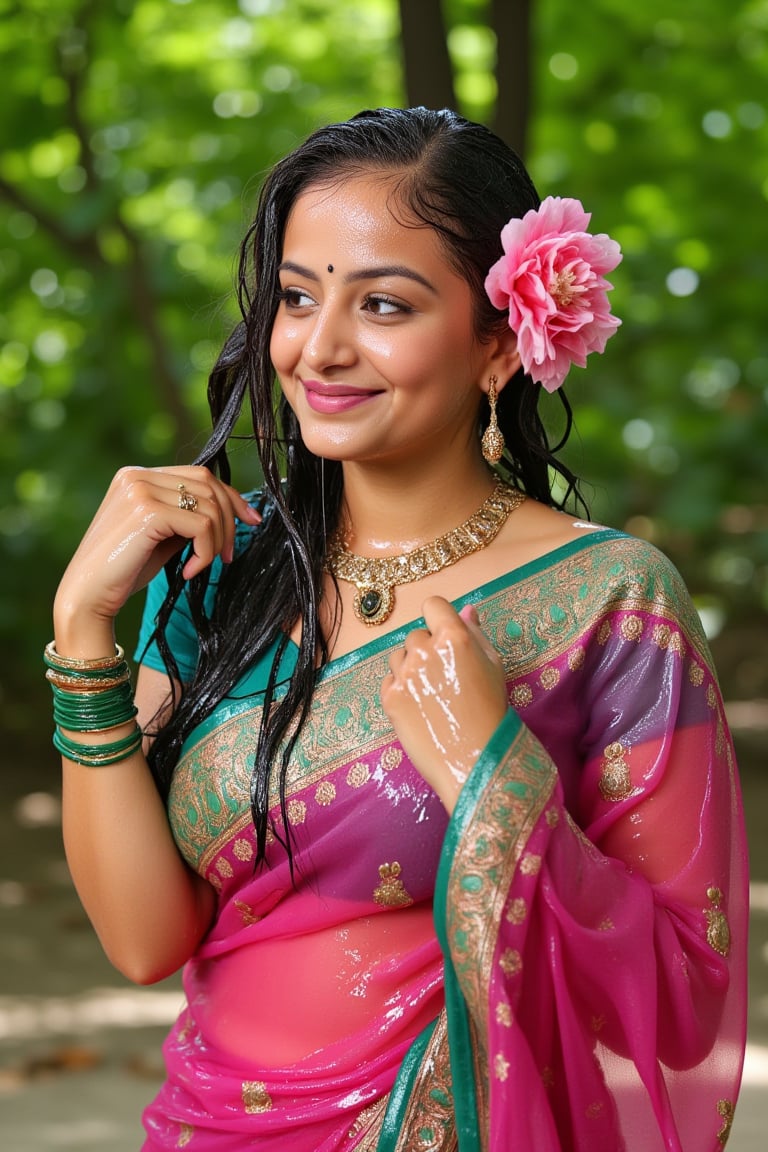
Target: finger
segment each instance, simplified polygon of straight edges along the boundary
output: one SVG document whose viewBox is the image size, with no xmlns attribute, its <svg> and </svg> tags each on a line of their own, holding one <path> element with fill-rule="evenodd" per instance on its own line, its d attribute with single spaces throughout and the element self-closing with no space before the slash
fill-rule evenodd
<svg viewBox="0 0 768 1152">
<path fill-rule="evenodd" d="M 422 613 L 429 632 L 434 634 L 443 627 L 455 625 L 459 617 L 455 609 L 445 598 L 438 596 L 430 596 L 423 602 Z"/>
<path fill-rule="evenodd" d="M 469 631 L 487 656 L 497 664 L 500 660 L 498 653 L 481 626 L 478 614 L 474 605 L 468 605 L 461 609 L 459 616 L 466 625 Z"/>
</svg>

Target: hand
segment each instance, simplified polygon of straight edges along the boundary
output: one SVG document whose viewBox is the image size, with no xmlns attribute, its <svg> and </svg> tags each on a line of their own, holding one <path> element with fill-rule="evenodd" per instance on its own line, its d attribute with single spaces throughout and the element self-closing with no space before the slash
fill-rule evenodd
<svg viewBox="0 0 768 1152">
<path fill-rule="evenodd" d="M 472 606 L 459 613 L 442 597 L 430 597 L 422 606 L 426 627 L 409 632 L 403 648 L 392 654 L 389 673 L 381 685 L 381 703 L 412 763 L 441 798 L 451 813 L 460 791 L 478 757 L 508 709 L 504 670 L 501 661 L 479 626 L 477 614 Z"/>
<path fill-rule="evenodd" d="M 91 646 L 104 647 L 106 634 L 111 633 L 113 619 L 133 592 L 144 587 L 166 562 L 190 540 L 194 548 L 182 571 L 187 580 L 202 571 L 219 554 L 226 563 L 233 559 L 235 516 L 254 525 L 262 519 L 233 488 L 220 481 L 204 467 L 193 466 L 174 468 L 124 468 L 117 474 L 61 581 L 54 606 L 58 650 L 76 656 L 85 647 L 84 655 L 104 655 Z M 180 508 L 180 485 L 198 502 L 194 510 Z"/>
</svg>

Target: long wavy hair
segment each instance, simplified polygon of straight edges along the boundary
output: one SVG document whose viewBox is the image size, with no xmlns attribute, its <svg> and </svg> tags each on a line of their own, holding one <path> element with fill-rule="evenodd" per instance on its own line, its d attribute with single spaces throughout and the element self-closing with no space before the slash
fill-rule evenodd
<svg viewBox="0 0 768 1152">
<path fill-rule="evenodd" d="M 270 513 L 232 563 L 223 569 L 212 608 L 206 609 L 207 572 L 193 579 L 185 589 L 199 642 L 199 659 L 194 679 L 183 688 L 170 720 L 156 734 L 149 760 L 160 791 L 166 797 L 182 744 L 189 734 L 276 643 L 255 744 L 250 797 L 257 844 L 257 864 L 265 861 L 272 777 L 277 774 L 284 829 L 288 829 L 285 782 L 292 749 L 311 706 L 318 668 L 328 661 L 327 643 L 317 623 L 327 540 L 339 522 L 343 475 L 339 462 L 322 460 L 305 449 L 295 416 L 278 388 L 268 350 L 278 302 L 278 273 L 287 219 L 298 197 L 309 189 L 376 172 L 394 177 L 392 204 L 400 219 L 433 228 L 441 240 L 447 261 L 471 286 L 476 337 L 486 341 L 506 326 L 507 317 L 492 306 L 484 290 L 485 275 L 501 253 L 500 230 L 511 217 L 520 217 L 541 201 L 518 155 L 490 130 L 450 112 L 417 108 L 364 111 L 349 120 L 318 129 L 302 145 L 275 166 L 262 187 L 255 218 L 239 251 L 238 292 L 242 319 L 227 340 L 211 374 L 207 392 L 214 430 L 197 461 L 227 481 L 231 478 L 226 446 L 245 407 L 250 407 L 254 441 L 264 476 L 263 498 Z M 555 456 L 571 432 L 571 410 L 561 390 L 566 426 L 558 444 L 551 446 L 538 410 L 540 387 L 521 372 L 499 395 L 498 419 L 508 447 L 497 469 L 543 504 L 562 507 L 570 496 L 586 512 L 575 475 Z M 170 590 L 157 618 L 155 636 L 171 676 L 180 679 L 164 633 L 183 586 L 183 554 L 167 566 Z M 292 628 L 300 619 L 302 626 L 295 670 L 284 692 L 276 691 L 279 667 Z M 290 836 L 272 825 L 272 834 L 284 844 L 292 864 Z M 477 425 L 486 422 L 487 402 L 483 399 Z"/>
</svg>

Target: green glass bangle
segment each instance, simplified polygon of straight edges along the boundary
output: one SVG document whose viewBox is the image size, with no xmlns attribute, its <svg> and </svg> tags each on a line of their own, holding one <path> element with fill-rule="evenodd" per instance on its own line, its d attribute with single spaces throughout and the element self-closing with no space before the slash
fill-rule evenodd
<svg viewBox="0 0 768 1152">
<path fill-rule="evenodd" d="M 68 730 L 82 732 L 97 731 L 116 726 L 120 723 L 130 721 L 137 713 L 129 680 L 96 694 L 80 694 L 69 692 L 52 684 L 54 721 Z"/>
<path fill-rule="evenodd" d="M 143 736 L 141 728 L 137 725 L 135 729 L 127 736 L 117 741 L 101 745 L 83 745 L 70 740 L 57 725 L 53 738 L 54 747 L 65 757 L 84 766 L 100 767 L 117 763 L 128 758 L 141 747 Z"/>
</svg>

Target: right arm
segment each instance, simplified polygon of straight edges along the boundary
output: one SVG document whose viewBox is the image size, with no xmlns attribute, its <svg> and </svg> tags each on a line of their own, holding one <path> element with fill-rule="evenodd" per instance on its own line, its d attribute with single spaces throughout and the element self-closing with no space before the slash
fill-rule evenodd
<svg viewBox="0 0 768 1152">
<path fill-rule="evenodd" d="M 63 758 L 63 827 L 66 856 L 78 893 L 111 962 L 130 979 L 140 983 L 152 983 L 174 972 L 187 960 L 210 925 L 215 896 L 209 885 L 186 866 L 173 840 L 164 805 L 142 750 L 117 763 L 93 769 Z M 55 645 L 59 656 L 93 660 L 114 652 L 114 619 L 131 593 L 144 587 L 168 559 L 191 540 L 194 549 L 183 570 L 187 579 L 206 568 L 218 554 L 227 562 L 233 556 L 235 516 L 254 524 L 260 518 L 240 496 L 200 467 L 170 469 L 126 469 L 119 473 L 61 581 L 54 606 Z M 168 702 L 171 684 L 166 675 L 143 666 L 136 686 L 137 722 L 145 726 Z M 106 733 L 77 733 L 77 741 L 94 746 L 116 740 L 131 731 L 132 723 Z M 179 509 L 179 483 L 198 499 L 196 510 Z"/>
</svg>

